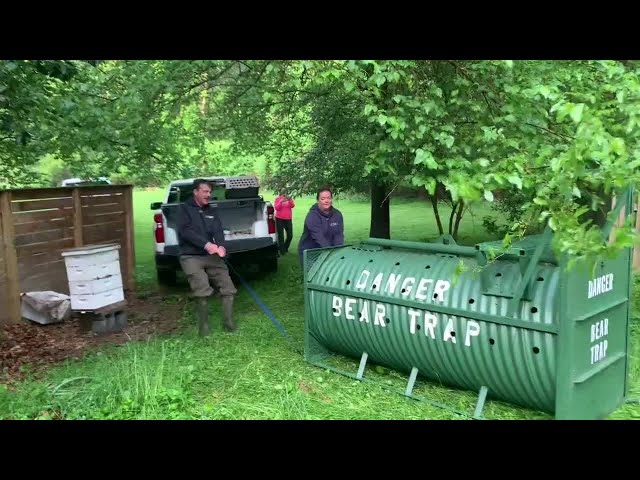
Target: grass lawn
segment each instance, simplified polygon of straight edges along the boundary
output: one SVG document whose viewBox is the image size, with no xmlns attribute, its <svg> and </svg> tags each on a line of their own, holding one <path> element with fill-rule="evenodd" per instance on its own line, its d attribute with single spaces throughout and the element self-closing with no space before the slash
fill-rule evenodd
<svg viewBox="0 0 640 480">
<path fill-rule="evenodd" d="M 313 198 L 300 198 L 294 211 L 294 239 L 290 254 L 280 259 L 279 272 L 251 280 L 251 285 L 289 333 L 293 343 L 289 344 L 244 289 L 240 289 L 235 308 L 240 330 L 234 334 L 222 333 L 219 300 L 214 300 L 211 307 L 213 335 L 206 339 L 198 339 L 190 306 L 182 312 L 181 322 L 184 327 L 181 334 L 104 348 L 79 361 L 69 361 L 48 371 L 44 378 L 25 380 L 12 391 L 0 385 L 0 418 L 49 418 L 53 415 L 67 419 L 451 419 L 465 418 L 449 411 L 388 392 L 382 385 L 403 390 L 407 378 L 391 371 L 367 372 L 367 376 L 379 378 L 383 385 L 358 381 L 311 366 L 302 359 L 304 300 L 295 251 L 305 213 L 313 202 Z M 153 255 L 151 202 L 162 200 L 162 190 L 135 192 L 136 260 L 136 277 L 140 293 L 157 291 Z M 429 203 L 414 201 L 399 201 L 392 204 L 392 238 L 419 241 L 435 238 L 438 234 Z M 368 237 L 369 203 L 338 199 L 335 204 L 344 214 L 346 242 L 352 242 Z M 473 393 L 417 382 L 415 394 L 472 413 L 477 396 Z M 490 419 L 549 419 L 550 415 L 488 400 L 483 414 Z M 482 216 L 490 211 L 481 209 L 472 216 L 466 216 L 461 225 L 460 243 L 468 244 L 489 239 L 482 229 Z M 638 295 L 636 289 L 632 345 L 632 397 L 640 397 Z M 640 404 L 627 404 L 610 416 L 615 419 L 640 418 Z M 173 303 L 188 290 L 183 284 L 164 294 L 163 302 Z M 355 373 L 359 362 L 345 362 Z M 448 212 L 443 208 L 443 221 L 448 220 Z"/>
</svg>

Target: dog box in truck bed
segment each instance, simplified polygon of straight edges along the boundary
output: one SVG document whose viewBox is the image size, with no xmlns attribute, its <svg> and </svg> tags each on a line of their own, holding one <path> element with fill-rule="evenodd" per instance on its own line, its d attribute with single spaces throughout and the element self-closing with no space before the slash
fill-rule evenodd
<svg viewBox="0 0 640 480">
<path fill-rule="evenodd" d="M 273 206 L 259 195 L 258 178 L 247 176 L 243 177 L 205 177 L 210 183 L 212 190 L 210 204 L 219 217 L 224 230 L 227 250 L 231 264 L 253 264 L 267 271 L 276 271 L 278 254 L 274 212 Z M 169 284 L 175 283 L 175 271 L 180 270 L 178 238 L 176 228 L 180 204 L 193 197 L 192 179 L 171 182 L 165 202 L 157 202 L 150 206 L 156 212 L 154 216 L 154 231 L 156 250 L 156 266 L 160 283 Z"/>
</svg>

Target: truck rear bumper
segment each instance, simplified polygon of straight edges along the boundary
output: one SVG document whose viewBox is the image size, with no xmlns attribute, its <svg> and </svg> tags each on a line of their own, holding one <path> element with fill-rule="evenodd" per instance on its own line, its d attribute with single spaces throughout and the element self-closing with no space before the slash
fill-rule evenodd
<svg viewBox="0 0 640 480">
<path fill-rule="evenodd" d="M 277 246 L 270 238 L 260 238 L 256 239 L 250 239 L 236 240 L 228 242 L 228 249 L 229 261 L 234 265 L 259 264 L 277 258 L 279 254 Z M 167 246 L 163 254 L 157 253 L 155 255 L 156 268 L 159 270 L 181 270 L 179 259 L 179 250 L 178 246 Z"/>
</svg>

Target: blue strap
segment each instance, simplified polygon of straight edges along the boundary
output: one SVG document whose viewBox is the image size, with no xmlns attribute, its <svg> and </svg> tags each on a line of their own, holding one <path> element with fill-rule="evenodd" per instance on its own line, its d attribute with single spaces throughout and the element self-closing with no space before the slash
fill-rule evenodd
<svg viewBox="0 0 640 480">
<path fill-rule="evenodd" d="M 249 292 L 256 302 L 262 309 L 279 330 L 281 331 L 284 336 L 290 339 L 286 331 L 282 325 L 278 321 L 273 314 L 268 308 L 262 301 L 256 293 L 248 284 L 244 279 L 233 267 L 225 258 L 223 258 L 225 262 L 232 271 L 237 275 L 240 280 L 242 284 Z"/>
</svg>

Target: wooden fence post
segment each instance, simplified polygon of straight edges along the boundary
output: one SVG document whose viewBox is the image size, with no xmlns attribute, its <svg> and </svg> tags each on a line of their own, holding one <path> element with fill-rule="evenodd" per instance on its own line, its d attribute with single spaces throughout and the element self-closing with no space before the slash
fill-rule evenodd
<svg viewBox="0 0 640 480">
<path fill-rule="evenodd" d="M 126 278 L 127 290 L 132 293 L 135 289 L 135 259 L 134 236 L 133 205 L 133 186 L 127 186 L 124 192 L 125 225 L 125 234 L 126 256 L 125 263 L 127 271 L 126 274 Z"/>
<path fill-rule="evenodd" d="M 82 209 L 80 192 L 79 188 L 75 187 L 72 192 L 73 217 L 74 233 L 74 247 L 83 247 L 83 228 Z"/>
<path fill-rule="evenodd" d="M 7 289 L 7 303 L 10 322 L 17 323 L 21 320 L 21 304 L 17 254 L 15 246 L 15 241 L 14 228 L 11 207 L 11 200 L 12 194 L 8 191 L 0 192 L 0 206 L 2 226 L 3 244 L 3 251 Z"/>
</svg>

